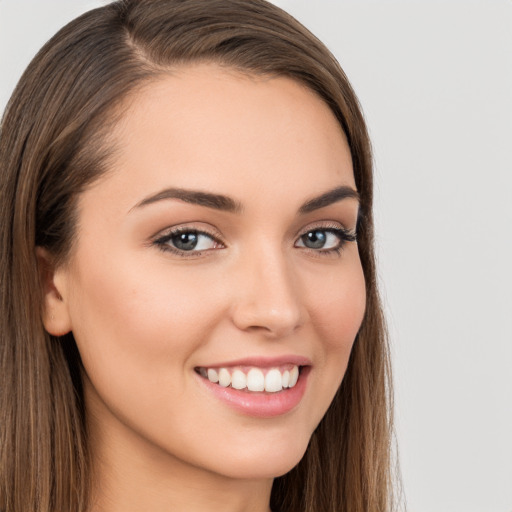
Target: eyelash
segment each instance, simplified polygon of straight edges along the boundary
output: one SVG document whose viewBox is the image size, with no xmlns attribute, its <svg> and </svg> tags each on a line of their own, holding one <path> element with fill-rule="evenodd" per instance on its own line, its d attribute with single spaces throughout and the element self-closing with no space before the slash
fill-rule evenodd
<svg viewBox="0 0 512 512">
<path fill-rule="evenodd" d="M 217 234 L 213 234 L 206 231 L 190 227 L 183 226 L 171 229 L 170 231 L 154 240 L 154 244 L 161 250 L 167 253 L 171 253 L 178 256 L 186 258 L 190 258 L 202 256 L 206 252 L 213 249 L 209 249 L 205 251 L 184 251 L 172 246 L 169 242 L 175 237 L 184 234 L 194 234 L 200 236 L 205 236 L 211 239 L 216 244 L 223 246 L 223 243 L 219 240 L 220 236 Z"/>
<path fill-rule="evenodd" d="M 190 227 L 183 226 L 174 228 L 162 236 L 160 236 L 153 241 L 154 245 L 164 252 L 187 258 L 199 257 L 212 250 L 225 247 L 218 234 L 213 234 L 206 231 Z M 310 233 L 319 232 L 334 234 L 339 239 L 339 243 L 334 247 L 326 249 L 316 249 L 304 246 L 298 246 L 317 256 L 325 256 L 340 255 L 347 242 L 357 242 L 357 234 L 353 231 L 343 228 L 337 225 L 321 225 L 310 228 L 302 232 L 297 238 L 296 244 Z M 169 242 L 175 237 L 183 234 L 193 234 L 202 237 L 208 237 L 216 244 L 222 247 L 215 247 L 211 249 L 185 251 L 172 246 Z"/>
<path fill-rule="evenodd" d="M 357 235 L 355 231 L 352 231 L 337 225 L 322 225 L 311 227 L 304 231 L 299 235 L 295 244 L 302 240 L 306 236 L 310 233 L 319 232 L 335 235 L 339 240 L 338 244 L 334 247 L 326 249 L 317 249 L 305 247 L 300 247 L 317 256 L 321 257 L 328 256 L 336 256 L 340 255 L 346 244 L 350 242 L 357 242 Z"/>
</svg>

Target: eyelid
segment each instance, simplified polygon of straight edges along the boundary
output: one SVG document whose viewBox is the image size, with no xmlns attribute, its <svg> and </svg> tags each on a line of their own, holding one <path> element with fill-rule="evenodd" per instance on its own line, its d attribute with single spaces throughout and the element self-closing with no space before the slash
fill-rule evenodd
<svg viewBox="0 0 512 512">
<path fill-rule="evenodd" d="M 327 220 L 325 221 L 320 221 L 314 222 L 300 229 L 296 236 L 297 239 L 309 232 L 315 230 L 331 230 L 342 231 L 348 234 L 356 235 L 357 228 L 350 228 L 346 227 L 343 223 L 338 221 Z"/>
<path fill-rule="evenodd" d="M 156 234 L 151 237 L 151 240 L 155 241 L 164 237 L 185 232 L 193 231 L 202 234 L 206 235 L 225 245 L 222 235 L 219 230 L 211 226 L 206 226 L 202 223 L 186 222 L 188 223 L 182 223 L 159 230 Z"/>
<path fill-rule="evenodd" d="M 302 229 L 297 236 L 294 243 L 295 247 L 315 257 L 339 257 L 341 254 L 347 243 L 353 242 L 357 243 L 357 234 L 356 229 L 347 229 L 341 222 L 333 221 L 320 221 L 309 225 Z M 339 241 L 337 245 L 333 247 L 321 248 L 315 248 L 307 247 L 302 240 L 304 236 L 313 231 L 322 231 L 329 232 L 337 237 Z"/>
<path fill-rule="evenodd" d="M 183 258 L 193 258 L 227 247 L 220 232 L 216 229 L 210 226 L 207 228 L 198 226 L 197 223 L 186 223 L 169 227 L 161 230 L 151 238 L 150 245 L 154 245 L 163 252 L 170 253 Z M 208 237 L 221 246 L 212 249 L 185 251 L 173 246 L 168 243 L 173 236 L 189 232 L 194 232 L 200 235 Z M 201 222 L 200 224 L 204 226 Z"/>
<path fill-rule="evenodd" d="M 162 251 L 174 254 L 181 257 L 200 257 L 217 250 L 227 248 L 228 244 L 224 240 L 220 231 L 209 224 L 206 228 L 202 222 L 198 223 L 190 222 L 184 224 L 180 224 L 166 228 L 160 231 L 152 237 L 150 243 L 158 247 Z M 342 222 L 330 220 L 323 220 L 314 222 L 302 228 L 295 236 L 294 246 L 303 249 L 319 254 L 326 255 L 333 252 L 340 252 L 347 242 L 353 242 L 357 241 L 356 229 L 347 229 Z M 173 246 L 169 243 L 172 237 L 180 234 L 180 233 L 194 232 L 199 235 L 206 236 L 220 246 L 199 250 L 194 250 L 186 251 Z M 301 239 L 308 233 L 315 230 L 322 231 L 329 231 L 339 237 L 339 245 L 333 248 L 319 249 L 310 248 L 303 245 L 297 245 Z"/>
</svg>

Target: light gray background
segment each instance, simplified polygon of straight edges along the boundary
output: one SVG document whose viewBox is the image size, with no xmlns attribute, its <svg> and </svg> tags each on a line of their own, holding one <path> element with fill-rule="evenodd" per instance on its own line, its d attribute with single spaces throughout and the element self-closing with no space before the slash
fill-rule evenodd
<svg viewBox="0 0 512 512">
<path fill-rule="evenodd" d="M 388 314 L 395 366 L 397 430 L 405 493 L 409 512 L 512 512 L 512 210 L 512 2 L 508 0 L 379 0 L 274 0 L 316 33 L 334 51 L 355 87 L 365 111 L 375 149 L 378 250 L 383 293 Z M 0 112 L 22 71 L 39 47 L 64 23 L 85 10 L 106 3 L 98 0 L 0 0 Z"/>
</svg>

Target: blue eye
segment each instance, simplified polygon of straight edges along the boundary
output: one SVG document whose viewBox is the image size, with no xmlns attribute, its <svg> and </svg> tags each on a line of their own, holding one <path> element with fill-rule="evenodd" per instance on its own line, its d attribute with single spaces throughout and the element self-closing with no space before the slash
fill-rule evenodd
<svg viewBox="0 0 512 512">
<path fill-rule="evenodd" d="M 166 234 L 154 240 L 154 244 L 160 249 L 165 252 L 170 252 L 179 256 L 200 256 L 202 252 L 223 248 L 226 246 L 215 236 L 210 234 L 196 229 L 185 227 L 179 227 L 172 230 Z M 353 233 L 343 228 L 333 227 L 325 228 L 321 227 L 319 228 L 311 229 L 303 233 L 295 243 L 295 247 L 311 250 L 321 254 L 339 253 L 346 242 L 352 242 L 356 241 L 356 235 Z"/>
<path fill-rule="evenodd" d="M 356 237 L 353 233 L 341 228 L 318 228 L 316 229 L 310 230 L 300 236 L 300 237 L 296 243 L 296 247 L 301 247 L 322 252 L 339 251 L 347 241 L 356 241 Z"/>
<path fill-rule="evenodd" d="M 187 229 L 177 229 L 162 237 L 156 240 L 155 239 L 155 244 L 164 251 L 168 251 L 180 254 L 187 253 L 195 253 L 218 248 L 222 246 L 213 236 L 201 231 L 185 228 Z"/>
</svg>

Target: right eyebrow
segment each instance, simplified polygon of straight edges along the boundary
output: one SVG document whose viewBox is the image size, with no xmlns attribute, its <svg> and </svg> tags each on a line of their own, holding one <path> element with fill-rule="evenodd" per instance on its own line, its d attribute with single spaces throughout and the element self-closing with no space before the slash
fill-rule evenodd
<svg viewBox="0 0 512 512">
<path fill-rule="evenodd" d="M 243 209 L 242 204 L 234 199 L 224 195 L 179 188 L 168 188 L 159 192 L 144 199 L 132 208 L 130 211 L 136 208 L 140 208 L 159 201 L 171 199 L 177 199 L 189 203 L 232 213 L 241 213 Z"/>
<path fill-rule="evenodd" d="M 340 186 L 324 193 L 317 197 L 310 199 L 300 207 L 299 212 L 301 214 L 306 214 L 325 207 L 348 198 L 356 199 L 360 203 L 360 197 L 357 191 L 351 187 L 347 186 Z"/>
</svg>

